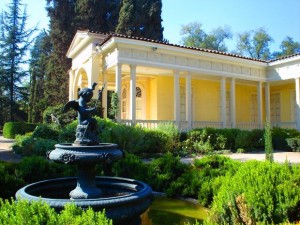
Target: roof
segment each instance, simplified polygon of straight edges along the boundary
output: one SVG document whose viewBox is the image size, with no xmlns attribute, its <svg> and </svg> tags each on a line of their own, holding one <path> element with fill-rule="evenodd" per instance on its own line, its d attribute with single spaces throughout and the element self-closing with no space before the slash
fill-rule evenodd
<svg viewBox="0 0 300 225">
<path fill-rule="evenodd" d="M 221 55 L 238 58 L 255 61 L 258 62 L 263 62 L 268 63 L 283 60 L 289 59 L 295 57 L 300 56 L 300 53 L 295 54 L 288 56 L 281 57 L 277 59 L 268 60 L 264 60 L 255 58 L 248 57 L 236 54 L 225 52 L 214 50 L 202 48 L 193 47 L 175 44 L 168 43 L 168 42 L 150 39 L 142 37 L 137 37 L 114 33 L 105 33 L 94 31 L 87 30 L 83 31 L 77 31 L 80 32 L 85 32 L 88 34 L 99 34 L 107 36 L 101 44 L 100 42 L 100 46 L 104 44 L 113 37 L 116 37 L 129 39 L 143 41 L 171 46 L 175 47 L 180 48 L 188 49 L 197 51 L 209 53 Z"/>
</svg>

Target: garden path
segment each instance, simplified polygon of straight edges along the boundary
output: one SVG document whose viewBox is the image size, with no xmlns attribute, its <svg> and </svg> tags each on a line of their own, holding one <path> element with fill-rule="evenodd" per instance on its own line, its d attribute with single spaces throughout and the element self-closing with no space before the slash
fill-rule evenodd
<svg viewBox="0 0 300 225">
<path fill-rule="evenodd" d="M 5 138 L 1 135 L 0 136 L 0 160 L 5 161 L 19 162 L 21 159 L 21 157 L 13 153 L 12 148 L 11 148 L 14 142 L 14 140 Z"/>
</svg>

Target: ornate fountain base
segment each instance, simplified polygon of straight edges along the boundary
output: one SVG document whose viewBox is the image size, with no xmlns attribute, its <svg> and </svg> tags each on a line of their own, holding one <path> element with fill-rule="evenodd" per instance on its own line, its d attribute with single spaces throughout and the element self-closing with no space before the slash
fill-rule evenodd
<svg viewBox="0 0 300 225">
<path fill-rule="evenodd" d="M 132 224 L 132 221 L 136 221 L 142 213 L 146 211 L 152 202 L 152 189 L 146 184 L 136 180 L 117 177 L 96 177 L 95 179 L 97 188 L 102 189 L 102 197 L 98 198 L 82 199 L 69 199 L 68 196 L 69 191 L 76 186 L 77 181 L 77 177 L 71 177 L 67 178 L 62 178 L 42 181 L 28 185 L 19 190 L 16 194 L 17 199 L 25 199 L 31 201 L 44 201 L 54 208 L 58 211 L 62 210 L 65 204 L 69 204 L 73 203 L 82 208 L 86 208 L 90 207 L 97 211 L 101 211 L 105 208 L 106 216 L 114 221 L 114 224 Z"/>
<path fill-rule="evenodd" d="M 121 150 L 119 150 L 116 144 L 106 143 L 102 143 L 102 144 L 90 146 L 83 146 L 71 144 L 59 144 L 55 145 L 55 150 L 51 151 L 47 153 L 47 157 L 52 160 L 59 163 L 70 164 L 76 164 L 78 168 L 77 185 L 75 189 L 71 191 L 69 195 L 71 199 L 82 199 L 97 198 L 102 196 L 102 191 L 96 187 L 95 178 L 95 167 L 97 163 L 111 163 L 123 157 L 123 154 Z"/>
<path fill-rule="evenodd" d="M 123 154 L 116 144 L 102 143 L 98 145 L 84 146 L 69 144 L 59 144 L 55 145 L 55 150 L 48 152 L 47 157 L 55 162 L 67 164 L 73 164 L 77 165 L 78 171 L 78 176 L 70 178 L 62 178 L 42 181 L 28 185 L 20 189 L 16 194 L 17 199 L 25 199 L 31 201 L 44 201 L 57 210 L 62 210 L 65 204 L 73 203 L 82 208 L 92 207 L 96 212 L 105 209 L 107 217 L 113 220 L 114 224 L 132 225 L 139 220 L 139 216 L 148 209 L 152 200 L 152 189 L 145 183 L 135 180 L 116 177 L 95 177 L 95 165 L 98 163 L 111 163 L 123 157 Z"/>
</svg>

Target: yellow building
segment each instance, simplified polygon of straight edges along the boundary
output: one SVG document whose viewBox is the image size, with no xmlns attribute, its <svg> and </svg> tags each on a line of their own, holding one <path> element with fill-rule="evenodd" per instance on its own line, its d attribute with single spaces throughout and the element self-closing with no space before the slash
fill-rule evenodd
<svg viewBox="0 0 300 225">
<path fill-rule="evenodd" d="M 247 129 L 263 128 L 266 118 L 275 126 L 300 129 L 300 54 L 271 61 L 265 61 L 217 51 L 181 46 L 147 39 L 114 34 L 104 34 L 87 31 L 77 31 L 66 56 L 72 59 L 72 67 L 69 71 L 69 100 L 77 99 L 78 90 L 84 87 L 91 87 L 93 82 L 98 83 L 98 89 L 106 82 L 107 84 L 103 92 L 102 104 L 104 108 L 104 117 L 108 115 L 107 111 L 109 99 L 109 93 L 113 91 L 117 92 L 119 97 L 119 109 L 118 120 L 128 124 L 140 124 L 146 127 L 155 127 L 158 123 L 172 121 L 182 129 L 189 129 L 199 127 L 234 128 Z"/>
</svg>

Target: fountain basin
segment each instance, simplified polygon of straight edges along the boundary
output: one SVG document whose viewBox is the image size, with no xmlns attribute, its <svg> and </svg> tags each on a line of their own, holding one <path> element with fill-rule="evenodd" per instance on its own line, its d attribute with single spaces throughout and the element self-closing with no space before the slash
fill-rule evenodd
<svg viewBox="0 0 300 225">
<path fill-rule="evenodd" d="M 47 158 L 59 163 L 70 164 L 96 164 L 102 162 L 111 163 L 123 157 L 123 152 L 118 148 L 117 144 L 109 143 L 101 143 L 97 145 L 85 146 L 75 145 L 71 143 L 65 143 L 61 144 L 56 144 L 55 149 L 47 153 Z"/>
<path fill-rule="evenodd" d="M 17 199 L 24 199 L 30 201 L 43 201 L 47 203 L 52 207 L 58 211 L 62 210 L 65 204 L 72 203 L 84 209 L 90 207 L 97 211 L 101 211 L 105 209 L 107 217 L 113 220 L 115 224 L 125 224 L 125 221 L 134 221 L 144 212 L 148 209 L 152 201 L 152 190 L 150 186 L 140 181 L 125 178 L 115 177 L 101 177 L 97 176 L 95 179 L 97 188 L 101 189 L 103 193 L 102 197 L 86 199 L 69 199 L 69 192 L 76 187 L 77 179 L 76 177 L 61 178 L 41 181 L 26 186 L 17 191 L 16 196 Z"/>
</svg>

